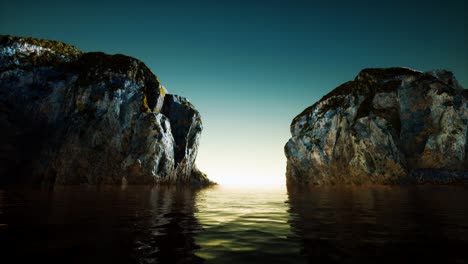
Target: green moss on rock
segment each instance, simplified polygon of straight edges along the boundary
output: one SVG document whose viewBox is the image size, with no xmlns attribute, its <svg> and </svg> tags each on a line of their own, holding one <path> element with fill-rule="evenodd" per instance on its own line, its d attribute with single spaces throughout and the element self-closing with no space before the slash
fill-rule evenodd
<svg viewBox="0 0 468 264">
<path fill-rule="evenodd" d="M 412 69 L 401 67 L 391 67 L 389 68 L 368 68 L 361 70 L 361 71 L 357 76 L 355 80 L 367 79 L 370 80 L 374 79 L 375 80 L 381 80 L 394 78 L 397 76 L 404 76 L 402 75 L 411 76 L 418 76 L 422 74 L 421 72 Z"/>
<path fill-rule="evenodd" d="M 18 37 L 6 35 L 0 35 L 0 45 L 7 45 L 13 42 L 21 42 L 42 47 L 53 51 L 59 54 L 67 56 L 71 56 L 76 57 L 82 54 L 77 48 L 71 45 L 61 42 L 57 41 L 40 39 L 36 38 L 24 37 Z"/>
<path fill-rule="evenodd" d="M 86 109 L 86 104 L 81 102 L 77 102 L 76 105 L 77 110 L 80 112 L 84 112 Z"/>
<path fill-rule="evenodd" d="M 73 62 L 69 65 L 69 68 L 77 73 L 79 77 L 76 83 L 80 86 L 87 86 L 95 83 L 104 81 L 109 90 L 113 91 L 124 88 L 122 86 L 114 83 L 108 78 L 107 78 L 109 74 L 123 74 L 135 82 L 143 84 L 141 88 L 144 94 L 142 105 L 143 112 L 154 111 L 157 103 L 157 100 L 161 92 L 159 80 L 144 63 L 131 57 L 119 54 L 114 55 L 110 55 L 100 52 L 84 53 L 77 61 Z"/>
</svg>

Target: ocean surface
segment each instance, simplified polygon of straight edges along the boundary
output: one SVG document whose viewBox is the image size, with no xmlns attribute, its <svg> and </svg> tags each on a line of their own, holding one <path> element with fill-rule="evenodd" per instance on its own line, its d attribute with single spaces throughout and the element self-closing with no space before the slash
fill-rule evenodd
<svg viewBox="0 0 468 264">
<path fill-rule="evenodd" d="M 40 188 L 0 188 L 0 263 L 249 263 L 468 263 L 468 186 L 426 186 L 329 187 L 287 188 L 282 186 L 274 187 L 233 187 L 217 186 L 199 190 L 177 187 L 61 187 L 52 189 Z"/>
</svg>

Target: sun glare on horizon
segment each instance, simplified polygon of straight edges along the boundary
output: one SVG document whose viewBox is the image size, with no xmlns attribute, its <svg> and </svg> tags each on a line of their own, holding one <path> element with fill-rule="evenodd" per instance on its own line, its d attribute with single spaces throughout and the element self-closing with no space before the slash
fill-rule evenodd
<svg viewBox="0 0 468 264">
<path fill-rule="evenodd" d="M 284 185 L 286 181 L 285 180 L 285 171 L 271 168 L 205 168 L 201 167 L 200 169 L 205 173 L 206 173 L 209 179 L 221 185 L 232 186 L 261 186 Z"/>
</svg>

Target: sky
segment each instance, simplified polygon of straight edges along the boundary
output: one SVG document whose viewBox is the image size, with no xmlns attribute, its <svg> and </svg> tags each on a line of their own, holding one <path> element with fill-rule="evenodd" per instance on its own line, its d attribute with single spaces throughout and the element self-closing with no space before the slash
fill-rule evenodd
<svg viewBox="0 0 468 264">
<path fill-rule="evenodd" d="M 12 1 L 0 0 L 0 34 L 43 38 L 67 42 L 84 51 L 101 51 L 111 54 L 120 53 L 138 58 L 147 64 L 171 93 L 187 97 L 201 113 L 204 126 L 197 162 L 199 168 L 220 184 L 284 184 L 286 163 L 283 148 L 290 136 L 289 125 L 294 117 L 338 85 L 354 78 L 362 68 L 404 66 L 424 71 L 443 68 L 453 71 L 462 86 L 468 89 L 468 3 L 459 0 L 433 1 L 333 1 L 272 0 L 200 1 L 175 0 L 169 1 L 75 1 Z"/>
</svg>

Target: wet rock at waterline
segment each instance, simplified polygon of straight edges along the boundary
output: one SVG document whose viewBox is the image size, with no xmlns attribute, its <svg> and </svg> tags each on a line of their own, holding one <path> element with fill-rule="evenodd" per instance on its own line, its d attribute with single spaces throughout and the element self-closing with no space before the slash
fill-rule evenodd
<svg viewBox="0 0 468 264">
<path fill-rule="evenodd" d="M 451 72 L 444 70 L 422 72 L 406 68 L 363 69 L 355 79 L 338 87 L 293 119 L 291 126 L 292 137 L 285 146 L 285 153 L 287 157 L 287 182 L 315 184 L 387 184 L 407 182 L 414 183 L 424 183 L 429 182 L 448 183 L 468 180 L 468 146 L 467 142 L 468 108 L 467 104 L 468 90 L 462 88 Z"/>
<path fill-rule="evenodd" d="M 121 184 L 180 183 L 209 184 L 207 177 L 196 168 L 195 163 L 202 126 L 200 114 L 187 99 L 168 93 L 153 73 L 139 60 L 123 55 L 109 55 L 98 52 L 84 53 L 65 43 L 37 39 L 0 36 L 0 183 L 22 182 L 60 184 Z"/>
</svg>

